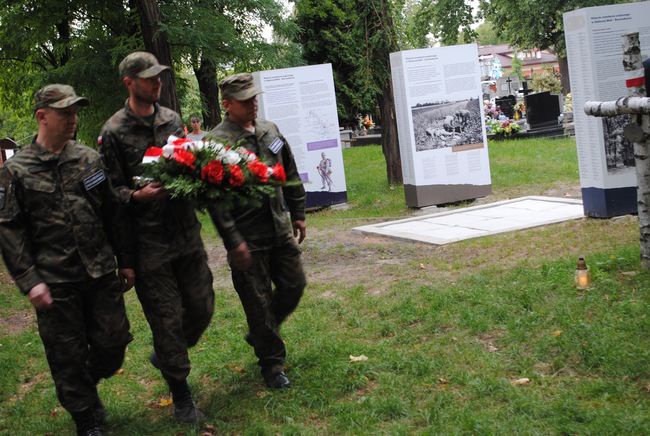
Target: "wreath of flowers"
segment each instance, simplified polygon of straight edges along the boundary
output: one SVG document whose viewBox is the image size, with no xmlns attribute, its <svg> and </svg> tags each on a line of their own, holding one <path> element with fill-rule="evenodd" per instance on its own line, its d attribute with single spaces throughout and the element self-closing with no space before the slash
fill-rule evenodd
<svg viewBox="0 0 650 436">
<path fill-rule="evenodd" d="M 240 144 L 232 146 L 221 143 L 211 139 L 197 141 L 171 136 L 164 147 L 151 147 L 145 152 L 143 177 L 159 182 L 168 192 L 172 198 L 179 198 L 195 202 L 197 209 L 205 210 L 209 204 L 217 202 L 223 207 L 228 208 L 243 206 L 259 206 L 265 196 L 274 196 L 277 186 L 287 185 L 285 171 L 280 163 L 270 166 Z"/>
</svg>

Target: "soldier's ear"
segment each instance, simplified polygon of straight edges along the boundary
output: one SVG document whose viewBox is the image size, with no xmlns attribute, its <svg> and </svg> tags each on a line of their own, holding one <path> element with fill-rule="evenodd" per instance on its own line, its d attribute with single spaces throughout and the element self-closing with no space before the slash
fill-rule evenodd
<svg viewBox="0 0 650 436">
<path fill-rule="evenodd" d="M 128 89 L 132 83 L 134 79 L 133 78 L 128 76 L 124 76 L 122 79 L 122 81 L 125 87 Z"/>
<path fill-rule="evenodd" d="M 45 114 L 46 112 L 44 108 L 39 108 L 41 109 L 37 109 L 34 114 L 36 121 L 40 123 L 45 118 Z"/>
</svg>

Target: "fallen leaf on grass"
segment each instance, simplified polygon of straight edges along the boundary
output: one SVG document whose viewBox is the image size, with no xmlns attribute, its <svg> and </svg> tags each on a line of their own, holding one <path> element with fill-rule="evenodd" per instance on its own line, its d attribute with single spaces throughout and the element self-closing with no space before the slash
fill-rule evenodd
<svg viewBox="0 0 650 436">
<path fill-rule="evenodd" d="M 161 397 L 158 402 L 158 405 L 161 407 L 166 407 L 170 406 L 173 402 L 172 398 L 170 397 Z"/>
<path fill-rule="evenodd" d="M 234 372 L 239 374 L 243 374 L 247 371 L 245 369 L 239 366 L 238 366 L 232 365 L 234 366 L 230 366 L 230 369 Z"/>
<path fill-rule="evenodd" d="M 552 332 L 551 335 L 555 337 L 559 337 L 562 333 L 562 331 L 560 330 L 556 330 Z"/>
<path fill-rule="evenodd" d="M 526 385 L 530 383 L 530 379 L 528 378 L 518 378 L 520 379 L 512 380 L 511 383 L 514 386 Z"/>
<path fill-rule="evenodd" d="M 50 416 L 52 417 L 56 417 L 59 413 L 60 410 L 57 406 L 50 411 Z"/>
<path fill-rule="evenodd" d="M 120 375 L 124 373 L 124 369 L 122 368 L 120 368 L 116 371 L 115 371 L 114 375 Z"/>
<path fill-rule="evenodd" d="M 447 384 L 449 383 L 447 379 L 443 378 L 439 378 L 438 380 L 439 384 Z"/>
<path fill-rule="evenodd" d="M 487 349 L 488 351 L 488 352 L 492 353 L 498 351 L 498 348 L 492 345 L 489 345 Z"/>
<path fill-rule="evenodd" d="M 368 359 L 368 357 L 364 355 L 354 356 L 355 355 L 351 355 L 349 356 L 350 362 L 356 362 L 367 361 Z"/>
<path fill-rule="evenodd" d="M 422 263 L 420 263 L 419 266 L 420 269 L 425 269 L 425 265 Z"/>
<path fill-rule="evenodd" d="M 269 395 L 267 391 L 259 391 L 256 393 L 256 397 L 262 399 L 260 398 L 264 398 Z"/>
</svg>

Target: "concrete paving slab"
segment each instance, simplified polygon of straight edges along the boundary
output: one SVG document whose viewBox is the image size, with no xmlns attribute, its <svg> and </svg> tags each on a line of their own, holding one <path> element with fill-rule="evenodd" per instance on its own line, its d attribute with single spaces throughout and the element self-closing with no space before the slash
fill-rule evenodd
<svg viewBox="0 0 650 436">
<path fill-rule="evenodd" d="M 556 223 L 568 220 L 583 218 L 584 214 L 581 200 L 551 197 L 531 196 L 431 214 L 421 215 L 406 219 L 357 227 L 352 230 L 363 233 L 376 234 L 401 239 L 410 240 L 442 245 L 462 240 Z"/>
</svg>

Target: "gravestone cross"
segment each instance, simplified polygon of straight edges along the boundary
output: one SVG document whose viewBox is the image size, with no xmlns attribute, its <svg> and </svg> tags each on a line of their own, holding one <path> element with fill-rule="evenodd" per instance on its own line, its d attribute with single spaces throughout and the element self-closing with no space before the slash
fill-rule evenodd
<svg viewBox="0 0 650 436">
<path fill-rule="evenodd" d="M 636 115 L 636 121 L 625 127 L 624 134 L 634 145 L 634 150 L 637 184 L 637 201 L 640 232 L 641 266 L 646 269 L 650 269 L 650 100 L 647 96 L 645 79 L 638 32 L 623 35 L 623 64 L 627 79 L 628 97 L 622 97 L 614 101 L 599 102 L 591 101 L 585 102 L 584 108 L 585 114 L 600 117 L 610 117 L 625 114 Z"/>
</svg>

